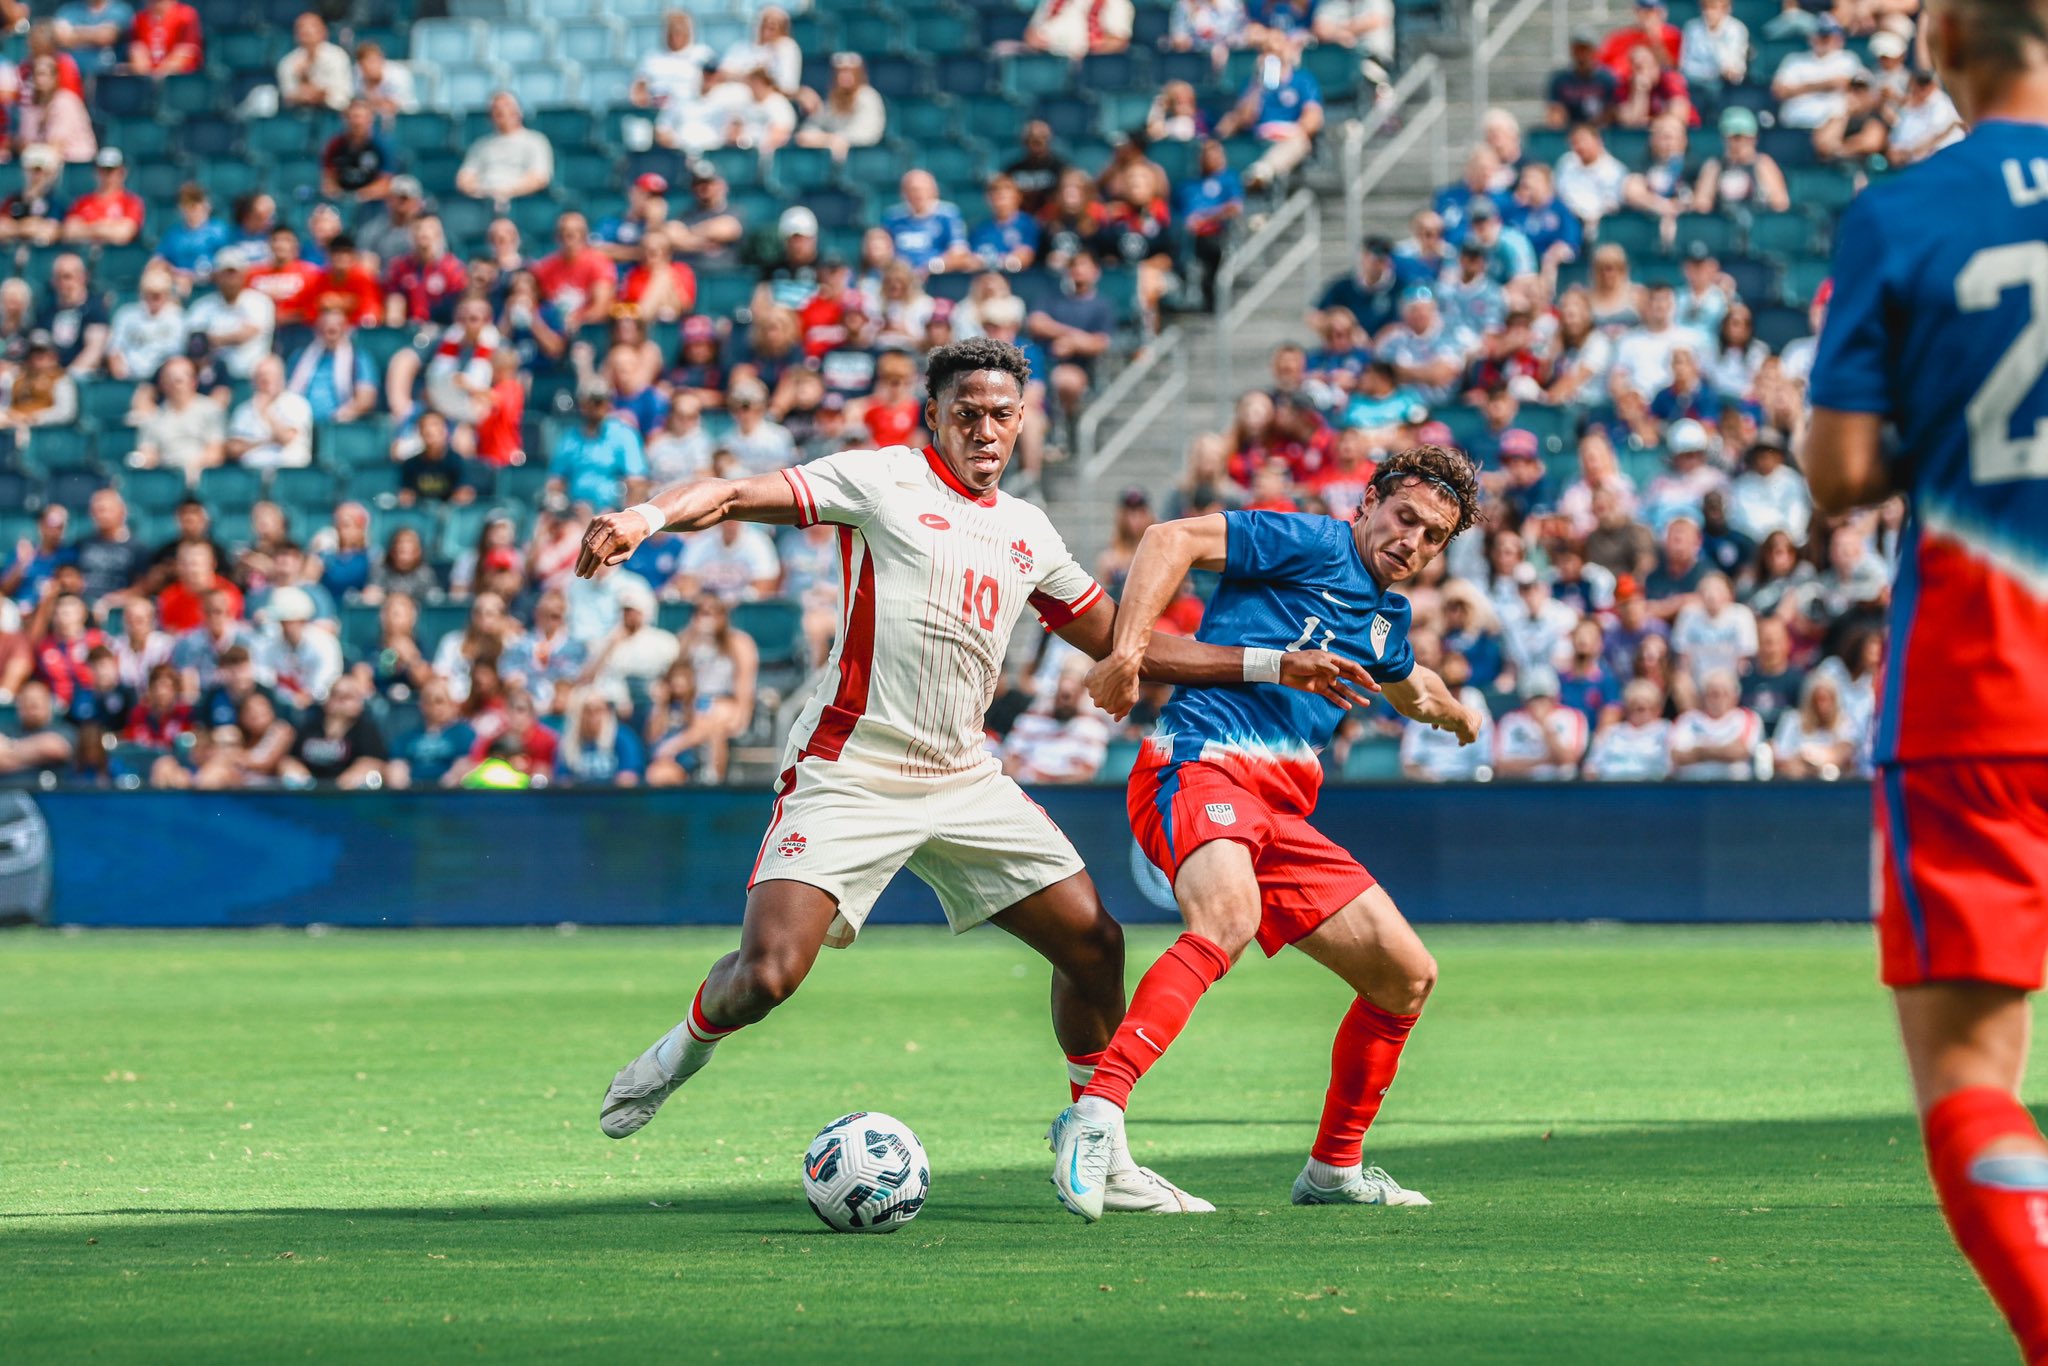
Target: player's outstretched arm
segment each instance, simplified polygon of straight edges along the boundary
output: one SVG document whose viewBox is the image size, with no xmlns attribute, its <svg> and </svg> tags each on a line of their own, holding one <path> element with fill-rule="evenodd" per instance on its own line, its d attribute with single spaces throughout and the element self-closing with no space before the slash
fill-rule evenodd
<svg viewBox="0 0 2048 1366">
<path fill-rule="evenodd" d="M 1893 492 L 1882 446 L 1883 418 L 1881 414 L 1816 408 L 1813 414 L 1803 460 L 1815 508 L 1828 516 L 1881 502 Z"/>
<path fill-rule="evenodd" d="M 701 530 L 729 519 L 795 525 L 800 516 L 794 488 L 779 472 L 735 480 L 706 479 L 662 489 L 646 503 L 595 517 L 585 532 L 576 567 L 577 576 L 591 578 L 601 567 L 622 563 L 649 537 L 662 529 Z"/>
<path fill-rule="evenodd" d="M 1383 685 L 1382 692 L 1395 710 L 1408 719 L 1456 734 L 1462 746 L 1476 741 L 1480 723 L 1479 718 L 1455 698 L 1439 675 L 1418 663 L 1406 679 Z"/>
</svg>

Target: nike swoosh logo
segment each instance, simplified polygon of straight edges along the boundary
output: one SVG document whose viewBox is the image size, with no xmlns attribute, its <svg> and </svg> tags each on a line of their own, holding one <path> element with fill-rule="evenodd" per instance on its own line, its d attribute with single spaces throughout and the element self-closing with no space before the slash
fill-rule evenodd
<svg viewBox="0 0 2048 1366">
<path fill-rule="evenodd" d="M 822 1155 L 808 1167 L 808 1176 L 815 1181 L 825 1164 L 826 1155 Z"/>
<path fill-rule="evenodd" d="M 907 490 L 918 490 L 927 487 L 927 485 L 919 482 L 895 481 L 897 487 Z"/>
<path fill-rule="evenodd" d="M 1351 605 L 1343 602 L 1335 597 L 1327 591 L 1321 591 L 1320 596 L 1326 601 L 1336 606 L 1349 610 Z"/>
<path fill-rule="evenodd" d="M 1079 1154 L 1077 1146 L 1070 1156 L 1070 1188 L 1075 1195 L 1086 1195 L 1093 1189 L 1083 1184 L 1078 1168 L 1078 1158 Z"/>
<path fill-rule="evenodd" d="M 1164 1049 L 1149 1038 L 1141 1026 L 1134 1030 L 1136 1037 L 1154 1049 L 1156 1053 L 1163 1055 Z"/>
</svg>

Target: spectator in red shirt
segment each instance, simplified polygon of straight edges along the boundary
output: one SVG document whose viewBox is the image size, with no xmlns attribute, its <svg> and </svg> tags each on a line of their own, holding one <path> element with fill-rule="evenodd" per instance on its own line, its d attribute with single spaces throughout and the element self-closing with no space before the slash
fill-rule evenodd
<svg viewBox="0 0 2048 1366">
<path fill-rule="evenodd" d="M 136 15 L 130 54 L 130 66 L 135 72 L 159 77 L 196 72 L 203 63 L 203 41 L 199 16 L 195 9 L 181 0 L 152 0 Z"/>
<path fill-rule="evenodd" d="M 118 148 L 102 147 L 95 158 L 96 188 L 73 202 L 65 218 L 63 235 L 67 242 L 96 243 L 124 246 L 135 241 L 143 225 L 145 207 L 141 198 L 126 188 L 125 158 Z"/>
<path fill-rule="evenodd" d="M 248 273 L 247 285 L 271 299 L 275 307 L 277 325 L 310 324 L 316 316 L 317 286 L 323 274 L 320 268 L 301 258 L 298 234 L 290 227 L 278 226 L 271 231 L 268 239 L 273 262 Z"/>
<path fill-rule="evenodd" d="M 487 408 L 476 424 L 476 458 L 487 464 L 500 467 L 524 463 L 522 426 L 526 389 L 520 370 L 519 353 L 511 347 L 501 347 L 491 354 L 492 382 L 486 398 Z"/>
<path fill-rule="evenodd" d="M 218 573 L 214 552 L 207 543 L 187 541 L 180 544 L 176 553 L 174 581 L 158 597 L 158 620 L 162 630 L 178 635 L 198 628 L 204 621 L 204 599 L 215 592 L 223 594 L 231 606 L 232 617 L 239 621 L 245 612 L 241 592 L 227 579 Z"/>
<path fill-rule="evenodd" d="M 392 261 L 385 279 L 387 326 L 432 322 L 446 325 L 452 317 L 455 305 L 469 282 L 465 265 L 447 248 L 444 228 L 439 218 L 429 215 L 414 221 L 411 232 L 412 250 Z"/>
<path fill-rule="evenodd" d="M 56 598 L 48 619 L 48 628 L 37 645 L 38 673 L 50 687 L 60 706 L 68 710 L 75 692 L 93 689 L 94 683 L 88 657 L 92 651 L 105 645 L 105 636 L 92 624 L 84 599 L 68 593 Z M 40 610 L 37 614 L 38 625 L 44 618 Z"/>
<path fill-rule="evenodd" d="M 672 322 L 693 311 L 697 292 L 695 272 L 687 265 L 673 259 L 673 245 L 665 234 L 648 235 L 643 244 L 644 260 L 626 276 L 620 296 L 624 302 L 634 305 L 643 322 Z"/>
<path fill-rule="evenodd" d="M 544 298 L 556 307 L 564 322 L 564 330 L 573 333 L 587 323 L 607 319 L 616 292 L 618 276 L 616 263 L 592 245 L 588 222 L 582 213 L 567 212 L 558 219 L 556 231 L 558 251 L 539 262 L 533 269 Z"/>
<path fill-rule="evenodd" d="M 147 678 L 147 688 L 142 704 L 131 713 L 129 723 L 121 738 L 126 742 L 153 746 L 167 750 L 175 746 L 180 737 L 194 728 L 192 708 L 181 700 L 181 682 L 177 668 L 166 661 L 151 668 Z"/>
<path fill-rule="evenodd" d="M 1598 49 L 1597 63 L 1611 72 L 1617 81 L 1625 85 L 1631 76 L 1630 58 L 1635 47 L 1653 43 L 1661 47 L 1664 67 L 1678 67 L 1681 44 L 1681 30 L 1667 22 L 1665 0 L 1636 0 L 1635 10 L 1636 22 L 1609 34 Z"/>
<path fill-rule="evenodd" d="M 502 712 L 479 716 L 473 724 L 479 736 L 469 757 L 469 769 L 494 756 L 503 759 L 528 776 L 553 772 L 558 739 L 556 733 L 540 722 L 532 696 L 524 689 L 515 687 L 507 690 Z"/>
<path fill-rule="evenodd" d="M 383 320 L 385 308 L 383 291 L 372 268 L 358 256 L 353 240 L 347 233 L 339 233 L 327 242 L 328 266 L 315 282 L 315 314 L 321 308 L 340 308 L 353 325 L 375 327 Z"/>
</svg>

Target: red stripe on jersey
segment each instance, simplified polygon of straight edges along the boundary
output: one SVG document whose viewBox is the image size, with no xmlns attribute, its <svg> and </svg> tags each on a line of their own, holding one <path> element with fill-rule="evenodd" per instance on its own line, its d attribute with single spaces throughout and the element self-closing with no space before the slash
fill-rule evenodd
<svg viewBox="0 0 2048 1366">
<path fill-rule="evenodd" d="M 839 528 L 843 599 L 845 606 L 838 687 L 833 700 L 824 710 L 805 752 L 828 761 L 838 759 L 857 722 L 866 711 L 873 660 L 876 620 L 876 590 L 872 552 L 863 553 L 856 587 L 853 569 L 854 534 L 851 528 Z"/>
<path fill-rule="evenodd" d="M 793 467 L 784 467 L 780 471 L 795 497 L 799 516 L 797 526 L 802 527 L 814 526 L 819 520 L 816 501 L 808 487 L 807 480 Z"/>
<path fill-rule="evenodd" d="M 1065 627 L 1086 613 L 1107 595 L 1100 584 L 1091 582 L 1087 590 L 1073 603 L 1066 603 L 1053 596 L 1040 592 L 1033 592 L 1029 597 L 1029 605 L 1038 615 L 1040 622 L 1049 630 L 1057 630 Z"/>
<path fill-rule="evenodd" d="M 931 469 L 945 485 L 961 496 L 984 507 L 994 507 L 997 501 L 997 492 L 993 489 L 984 494 L 976 492 L 964 483 L 943 460 L 932 446 L 923 448 L 923 453 Z"/>
<path fill-rule="evenodd" d="M 781 818 L 784 800 L 795 784 L 796 770 L 794 766 L 784 770 L 778 780 L 775 800 L 770 821 L 747 882 L 747 887 L 751 889 L 758 877 L 760 867 L 765 858 L 769 841 L 773 839 Z"/>
</svg>

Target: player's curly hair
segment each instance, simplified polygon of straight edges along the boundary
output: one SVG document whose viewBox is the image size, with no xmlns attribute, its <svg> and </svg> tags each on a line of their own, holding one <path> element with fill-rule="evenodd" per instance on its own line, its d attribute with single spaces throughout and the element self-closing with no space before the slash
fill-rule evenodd
<svg viewBox="0 0 2048 1366">
<path fill-rule="evenodd" d="M 926 391 L 935 402 L 963 375 L 986 370 L 1007 373 L 1015 378 L 1021 391 L 1028 387 L 1031 377 L 1030 363 L 1022 351 L 1014 345 L 983 337 L 958 341 L 933 349 L 926 357 Z"/>
<path fill-rule="evenodd" d="M 1458 504 L 1459 516 L 1452 532 L 1453 537 L 1476 524 L 1481 515 L 1482 499 L 1476 466 L 1462 451 L 1446 446 L 1425 444 L 1392 454 L 1380 463 L 1373 477 L 1372 486 L 1383 500 L 1399 489 L 1415 482 L 1427 484 L 1452 497 Z"/>
</svg>

